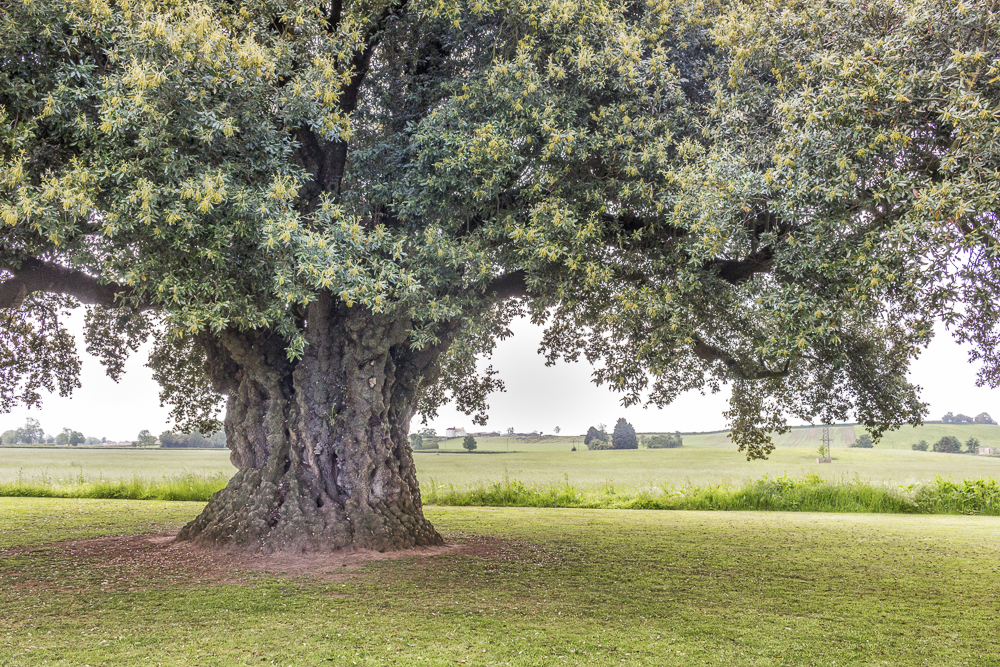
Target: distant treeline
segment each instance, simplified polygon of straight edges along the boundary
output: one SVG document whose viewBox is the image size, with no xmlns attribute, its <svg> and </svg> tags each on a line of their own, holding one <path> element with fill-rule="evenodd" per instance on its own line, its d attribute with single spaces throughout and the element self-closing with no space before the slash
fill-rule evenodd
<svg viewBox="0 0 1000 667">
<path fill-rule="evenodd" d="M 163 448 L 226 448 L 226 437 L 224 431 L 220 431 L 212 434 L 206 437 L 199 433 L 177 434 L 170 431 L 165 431 L 159 436 L 160 446 Z"/>
<path fill-rule="evenodd" d="M 995 425 L 997 423 L 987 412 L 982 412 L 974 417 L 970 417 L 961 413 L 957 415 L 949 412 L 943 416 L 941 421 L 944 423 L 959 424 L 964 423 L 991 424 Z"/>
</svg>

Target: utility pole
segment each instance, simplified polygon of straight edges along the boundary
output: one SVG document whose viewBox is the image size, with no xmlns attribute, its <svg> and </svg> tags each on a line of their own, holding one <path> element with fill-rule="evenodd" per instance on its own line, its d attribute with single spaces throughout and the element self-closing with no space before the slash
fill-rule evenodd
<svg viewBox="0 0 1000 667">
<path fill-rule="evenodd" d="M 832 463 L 832 455 L 830 429 L 829 424 L 823 424 L 822 431 L 822 440 L 821 457 L 817 458 L 817 463 Z"/>
</svg>

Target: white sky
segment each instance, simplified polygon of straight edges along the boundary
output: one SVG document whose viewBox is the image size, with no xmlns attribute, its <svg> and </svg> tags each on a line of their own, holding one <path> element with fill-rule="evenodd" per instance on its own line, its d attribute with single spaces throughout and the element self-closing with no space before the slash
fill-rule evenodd
<svg viewBox="0 0 1000 667">
<path fill-rule="evenodd" d="M 543 358 L 536 353 L 542 330 L 523 320 L 513 325 L 514 336 L 500 343 L 491 362 L 506 384 L 507 392 L 492 396 L 489 426 L 475 426 L 469 417 L 447 406 L 431 424 L 440 434 L 449 426 L 465 426 L 469 431 L 514 429 L 519 432 L 541 431 L 549 434 L 559 425 L 564 435 L 579 434 L 600 422 L 612 426 L 619 417 L 626 417 L 638 431 L 706 431 L 726 428 L 722 413 L 726 406 L 726 395 L 685 394 L 665 409 L 622 408 L 619 395 L 590 383 L 591 368 L 584 362 L 545 367 Z M 149 350 L 140 350 L 128 363 L 120 385 L 107 378 L 99 362 L 85 353 L 82 339 L 77 339 L 83 362 L 81 386 L 68 400 L 57 395 L 47 396 L 40 410 L 19 409 L 0 416 L 0 431 L 20 427 L 28 416 L 38 419 L 47 433 L 56 434 L 66 426 L 90 436 L 105 437 L 113 441 L 134 439 L 140 430 L 148 429 L 156 435 L 170 427 L 168 409 L 159 407 L 158 388 L 144 364 Z M 911 376 L 923 389 L 923 399 L 930 404 L 929 419 L 938 420 L 947 411 L 972 415 L 985 411 L 1000 419 L 1000 391 L 975 387 L 976 368 L 968 363 L 967 351 L 956 344 L 942 328 L 922 357 L 914 364 Z M 76 332 L 82 329 L 82 309 L 77 310 L 69 327 Z M 415 430 L 421 426 L 419 416 L 411 427 Z"/>
</svg>

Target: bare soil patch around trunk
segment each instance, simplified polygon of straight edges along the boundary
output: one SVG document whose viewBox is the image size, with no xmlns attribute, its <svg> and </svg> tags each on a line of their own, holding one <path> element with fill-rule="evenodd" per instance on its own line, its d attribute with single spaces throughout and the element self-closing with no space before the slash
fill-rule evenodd
<svg viewBox="0 0 1000 667">
<path fill-rule="evenodd" d="M 56 542 L 33 547 L 0 548 L 0 559 L 13 563 L 36 558 L 47 558 L 52 564 L 52 573 L 40 578 L 35 567 L 23 567 L 25 576 L 20 578 L 17 566 L 3 574 L 14 578 L 17 588 L 54 588 L 65 591 L 82 592 L 95 584 L 102 591 L 135 591 L 152 587 L 198 585 L 244 585 L 250 583 L 255 574 L 262 573 L 291 578 L 308 577 L 324 581 L 340 581 L 359 570 L 368 562 L 395 559 L 417 559 L 425 567 L 433 566 L 435 556 L 469 556 L 490 559 L 506 550 L 501 540 L 488 537 L 465 535 L 454 537 L 448 544 L 382 552 L 359 549 L 345 549 L 322 553 L 279 552 L 268 554 L 257 554 L 207 547 L 185 541 L 176 541 L 177 529 L 160 532 Z M 75 577 L 85 571 L 92 575 L 85 581 Z"/>
</svg>

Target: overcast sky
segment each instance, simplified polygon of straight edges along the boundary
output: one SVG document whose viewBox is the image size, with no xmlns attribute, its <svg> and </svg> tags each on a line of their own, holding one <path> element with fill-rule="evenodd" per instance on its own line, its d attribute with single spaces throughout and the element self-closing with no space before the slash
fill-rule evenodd
<svg viewBox="0 0 1000 667">
<path fill-rule="evenodd" d="M 685 394 L 665 409 L 621 408 L 619 395 L 590 383 L 591 368 L 585 363 L 561 364 L 548 368 L 536 352 L 542 331 L 524 320 L 514 324 L 515 336 L 500 343 L 491 362 L 506 384 L 507 392 L 491 397 L 490 421 L 486 428 L 473 425 L 470 418 L 446 406 L 430 424 L 441 433 L 448 426 L 463 426 L 469 430 L 505 430 L 511 426 L 519 432 L 541 431 L 549 434 L 558 425 L 566 435 L 584 433 L 589 426 L 602 422 L 610 426 L 620 417 L 626 417 L 638 431 L 703 431 L 725 429 L 726 423 L 722 416 L 728 395 Z M 105 437 L 113 441 L 134 439 L 140 430 L 148 429 L 156 435 L 170 427 L 168 410 L 159 406 L 157 385 L 152 381 L 150 370 L 144 366 L 148 350 L 142 350 L 129 361 L 126 374 L 118 385 L 108 378 L 97 360 L 83 353 L 82 385 L 69 400 L 53 395 L 46 398 L 40 410 L 17 409 L 0 417 L 0 431 L 18 427 L 30 416 L 39 420 L 47 433 L 55 434 L 66 426 L 90 436 Z M 985 411 L 1000 419 L 1000 391 L 975 387 L 976 368 L 968 363 L 967 351 L 954 343 L 942 328 L 924 355 L 914 365 L 911 378 L 923 387 L 923 399 L 931 404 L 929 419 L 939 419 L 947 411 L 972 415 Z M 78 332 L 82 325 L 82 309 L 77 310 L 70 328 Z M 412 429 L 420 428 L 419 416 Z M 85 349 L 81 339 L 77 348 Z"/>
</svg>

